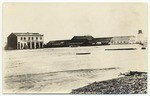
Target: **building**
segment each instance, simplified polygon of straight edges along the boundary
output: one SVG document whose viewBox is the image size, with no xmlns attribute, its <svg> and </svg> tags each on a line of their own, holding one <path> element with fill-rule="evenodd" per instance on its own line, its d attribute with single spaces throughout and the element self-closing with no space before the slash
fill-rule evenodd
<svg viewBox="0 0 150 96">
<path fill-rule="evenodd" d="M 138 30 L 138 34 L 136 38 L 136 36 L 121 36 L 111 37 L 107 37 L 95 38 L 89 35 L 83 36 L 74 36 L 72 39 L 68 40 L 61 40 L 51 41 L 48 43 L 46 45 L 47 48 L 56 47 L 67 47 L 72 46 L 70 47 L 85 46 L 95 46 L 110 45 L 115 45 L 130 44 L 139 44 L 146 45 L 146 41 L 143 40 L 143 35 L 142 30 Z"/>
<path fill-rule="evenodd" d="M 94 40 L 94 38 L 92 36 L 88 35 L 86 36 L 74 36 L 71 40 L 69 44 L 71 46 L 87 46 L 92 45 L 92 44 Z"/>
<path fill-rule="evenodd" d="M 38 33 L 32 33 L 26 32 L 28 33 L 11 33 L 7 38 L 7 48 L 10 49 L 32 49 L 43 48 L 44 40 L 43 35 Z"/>
<path fill-rule="evenodd" d="M 111 37 L 95 38 L 94 38 L 91 36 L 75 36 L 70 40 L 61 40 L 51 41 L 46 44 L 46 48 L 57 47 L 67 47 L 72 46 L 70 47 L 85 46 L 96 46 L 107 45 L 111 45 L 126 44 L 132 44 L 136 43 L 136 39 L 135 41 L 136 37 L 134 36 L 125 36 Z"/>
<path fill-rule="evenodd" d="M 134 36 L 119 36 L 117 37 L 112 37 L 111 41 L 110 39 L 110 43 L 111 45 L 122 44 L 132 44 L 136 43 L 136 37 Z"/>
<path fill-rule="evenodd" d="M 97 46 L 98 45 L 110 45 L 110 40 L 111 42 L 112 37 L 104 37 L 102 38 L 94 38 L 94 40 Z"/>
<path fill-rule="evenodd" d="M 70 40 L 56 40 L 54 41 L 50 41 L 43 47 L 47 48 L 58 47 L 69 47 Z"/>
<path fill-rule="evenodd" d="M 137 36 L 137 42 L 135 43 L 142 44 L 144 41 L 144 39 L 142 31 L 143 30 L 139 30 Z"/>
</svg>

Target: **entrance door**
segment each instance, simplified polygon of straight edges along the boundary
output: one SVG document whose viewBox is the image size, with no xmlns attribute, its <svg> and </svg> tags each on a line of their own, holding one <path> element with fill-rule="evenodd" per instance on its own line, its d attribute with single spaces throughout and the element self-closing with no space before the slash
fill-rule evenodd
<svg viewBox="0 0 150 96">
<path fill-rule="evenodd" d="M 39 44 L 40 43 L 36 42 L 36 48 L 39 48 Z"/>
<path fill-rule="evenodd" d="M 20 49 L 20 43 L 18 43 L 18 49 Z"/>
<path fill-rule="evenodd" d="M 32 42 L 32 46 L 33 50 L 35 47 L 34 46 L 34 42 Z"/>
<path fill-rule="evenodd" d="M 27 43 L 28 49 L 32 48 L 30 46 L 30 42 Z"/>
<path fill-rule="evenodd" d="M 43 46 L 43 42 L 40 42 L 41 49 Z"/>
</svg>

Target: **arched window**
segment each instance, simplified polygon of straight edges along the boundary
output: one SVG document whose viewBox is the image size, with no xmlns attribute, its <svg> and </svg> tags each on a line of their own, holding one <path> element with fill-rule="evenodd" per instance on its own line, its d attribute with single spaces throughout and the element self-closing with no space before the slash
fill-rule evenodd
<svg viewBox="0 0 150 96">
<path fill-rule="evenodd" d="M 38 40 L 38 37 L 36 37 L 36 40 Z"/>
<path fill-rule="evenodd" d="M 24 37 L 24 40 L 26 40 L 26 37 Z"/>
<path fill-rule="evenodd" d="M 32 41 L 34 39 L 32 36 Z"/>
<path fill-rule="evenodd" d="M 28 37 L 28 40 L 30 40 L 30 37 Z"/>
<path fill-rule="evenodd" d="M 22 40 L 22 36 L 20 39 Z"/>
<path fill-rule="evenodd" d="M 121 43 L 122 45 L 124 41 L 121 41 Z"/>
</svg>

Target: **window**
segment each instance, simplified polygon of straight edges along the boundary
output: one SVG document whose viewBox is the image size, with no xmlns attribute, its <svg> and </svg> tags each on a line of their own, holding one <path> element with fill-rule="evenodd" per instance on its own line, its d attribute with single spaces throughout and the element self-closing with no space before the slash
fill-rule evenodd
<svg viewBox="0 0 150 96">
<path fill-rule="evenodd" d="M 24 37 L 24 40 L 26 40 L 26 37 Z"/>
<path fill-rule="evenodd" d="M 42 40 L 42 37 L 40 37 L 40 40 Z"/>
<path fill-rule="evenodd" d="M 32 36 L 32 41 L 34 39 Z"/>
<path fill-rule="evenodd" d="M 22 36 L 20 39 L 22 40 Z"/>
<path fill-rule="evenodd" d="M 28 40 L 30 40 L 30 37 L 28 37 Z"/>
<path fill-rule="evenodd" d="M 36 40 L 38 40 L 38 37 L 36 37 Z"/>
</svg>

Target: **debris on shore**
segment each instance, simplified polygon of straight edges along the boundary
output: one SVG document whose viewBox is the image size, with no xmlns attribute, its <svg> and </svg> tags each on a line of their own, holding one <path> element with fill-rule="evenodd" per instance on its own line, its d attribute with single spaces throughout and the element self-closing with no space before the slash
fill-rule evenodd
<svg viewBox="0 0 150 96">
<path fill-rule="evenodd" d="M 92 53 L 86 52 L 82 53 L 76 53 L 76 55 L 85 55 L 90 54 Z"/>
<path fill-rule="evenodd" d="M 76 89 L 72 90 L 71 94 L 146 94 L 147 92 L 147 73 L 145 72 L 130 71 L 130 72 L 123 73 L 119 74 L 124 76 L 122 77 L 121 77 L 109 80 L 104 81 L 96 82 L 93 83 L 88 85 L 81 88 Z"/>
<path fill-rule="evenodd" d="M 109 50 L 137 50 L 137 48 L 119 48 L 115 49 L 105 49 L 106 51 Z"/>
</svg>

